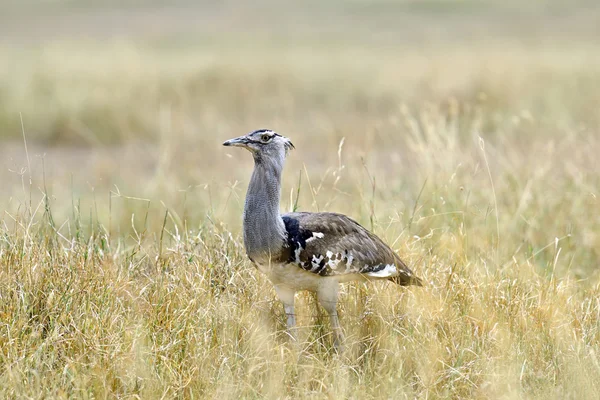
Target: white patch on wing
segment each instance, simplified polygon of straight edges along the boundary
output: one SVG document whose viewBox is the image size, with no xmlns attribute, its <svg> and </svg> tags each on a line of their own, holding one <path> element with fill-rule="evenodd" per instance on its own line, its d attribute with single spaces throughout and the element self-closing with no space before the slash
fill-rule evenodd
<svg viewBox="0 0 600 400">
<path fill-rule="evenodd" d="M 350 268 L 352 264 L 352 262 L 354 258 L 352 254 L 350 254 L 347 259 L 347 268 Z"/>
<path fill-rule="evenodd" d="M 332 270 L 336 270 L 338 266 L 340 260 L 334 259 L 330 259 L 327 264 Z"/>
<path fill-rule="evenodd" d="M 298 247 L 295 251 L 295 261 L 296 263 L 301 264 L 300 255 L 303 249 L 302 246 L 298 246 Z"/>
<path fill-rule="evenodd" d="M 393 276 L 397 274 L 397 270 L 395 265 L 393 264 L 387 264 L 382 270 L 375 272 L 371 272 L 364 274 L 371 277 L 373 277 L 384 278 Z"/>
<path fill-rule="evenodd" d="M 321 255 L 318 257 L 317 258 L 314 254 L 311 263 L 312 261 L 312 266 L 311 271 L 315 271 L 320 265 L 320 264 L 324 257 Z"/>
<path fill-rule="evenodd" d="M 327 264 L 332 270 L 336 270 L 342 258 L 340 253 L 334 254 L 330 251 L 326 251 L 326 256 L 328 259 Z"/>
<path fill-rule="evenodd" d="M 307 239 L 306 238 L 306 243 L 308 243 L 318 238 L 320 239 L 324 237 L 324 234 L 321 232 L 313 232 L 313 236 Z"/>
</svg>

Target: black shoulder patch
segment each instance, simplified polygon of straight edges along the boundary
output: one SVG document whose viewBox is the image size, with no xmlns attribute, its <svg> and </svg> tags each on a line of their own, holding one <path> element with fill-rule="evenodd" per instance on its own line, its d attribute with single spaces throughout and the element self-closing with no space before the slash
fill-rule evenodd
<svg viewBox="0 0 600 400">
<path fill-rule="evenodd" d="M 307 250 L 307 240 L 314 237 L 313 232 L 307 229 L 303 229 L 300 225 L 299 220 L 288 216 L 282 216 L 287 232 L 287 245 L 288 249 L 286 261 L 297 265 L 304 270 L 323 276 L 329 276 L 333 274 L 331 267 L 327 263 L 330 257 L 321 254 L 317 254 L 301 257 L 301 253 Z"/>
<path fill-rule="evenodd" d="M 313 236 L 313 232 L 308 230 L 302 229 L 298 220 L 287 216 L 282 217 L 287 233 L 287 245 L 295 251 L 299 246 L 306 249 L 306 240 Z"/>
</svg>

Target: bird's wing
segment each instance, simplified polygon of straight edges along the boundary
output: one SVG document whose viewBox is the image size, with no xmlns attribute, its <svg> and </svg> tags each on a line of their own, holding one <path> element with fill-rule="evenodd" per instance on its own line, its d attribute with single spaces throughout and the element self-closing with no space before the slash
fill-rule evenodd
<svg viewBox="0 0 600 400">
<path fill-rule="evenodd" d="M 282 216 L 287 232 L 287 250 L 284 255 L 286 261 L 297 265 L 306 270 L 322 276 L 331 276 L 347 274 L 361 274 L 375 278 L 392 278 L 398 283 L 405 285 L 415 284 L 420 285 L 420 281 L 404 263 L 395 252 L 380 239 L 353 220 L 344 215 L 333 213 L 301 213 L 289 213 Z"/>
</svg>

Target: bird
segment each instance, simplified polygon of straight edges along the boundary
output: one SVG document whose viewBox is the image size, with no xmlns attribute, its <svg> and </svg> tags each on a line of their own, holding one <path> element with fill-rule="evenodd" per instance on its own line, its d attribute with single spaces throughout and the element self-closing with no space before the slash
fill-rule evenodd
<svg viewBox="0 0 600 400">
<path fill-rule="evenodd" d="M 272 283 L 277 296 L 283 304 L 287 320 L 287 333 L 296 341 L 296 318 L 294 306 L 296 292 L 305 290 L 316 293 L 318 302 L 329 314 L 335 350 L 343 349 L 344 334 L 341 328 L 337 311 L 338 292 L 341 283 L 352 281 L 368 281 L 389 280 L 402 286 L 414 285 L 422 287 L 423 281 L 415 275 L 393 250 L 374 234 L 346 215 L 332 212 L 293 212 L 280 214 L 281 179 L 285 161 L 289 151 L 296 148 L 289 139 L 269 129 L 259 129 L 245 135 L 225 141 L 222 145 L 245 148 L 253 155 L 254 167 L 248 187 L 243 214 L 243 241 L 248 258 Z"/>
</svg>

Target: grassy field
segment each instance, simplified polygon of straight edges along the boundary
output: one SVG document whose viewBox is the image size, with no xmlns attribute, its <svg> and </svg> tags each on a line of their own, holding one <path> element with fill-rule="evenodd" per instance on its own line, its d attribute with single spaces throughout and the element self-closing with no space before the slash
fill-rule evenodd
<svg viewBox="0 0 600 400">
<path fill-rule="evenodd" d="M 0 398 L 494 398 L 594 399 L 600 390 L 600 46 L 597 38 L 599 10 L 593 3 L 567 7 L 557 2 L 532 2 L 525 10 L 514 3 L 377 1 L 284 6 L 266 2 L 256 8 L 225 2 L 218 6 L 129 2 L 110 6 L 88 1 L 5 3 L 0 29 Z M 346 213 L 385 239 L 427 283 L 424 288 L 402 288 L 388 283 L 344 285 L 339 310 L 347 341 L 344 354 L 333 352 L 328 319 L 309 293 L 297 296 L 301 344 L 289 344 L 284 333 L 285 315 L 269 283 L 246 259 L 240 234 L 243 199 L 253 164 L 250 155 L 220 146 L 223 140 L 260 128 L 271 128 L 292 139 L 297 149 L 290 154 L 284 176 L 282 209 L 325 210 Z"/>
</svg>

